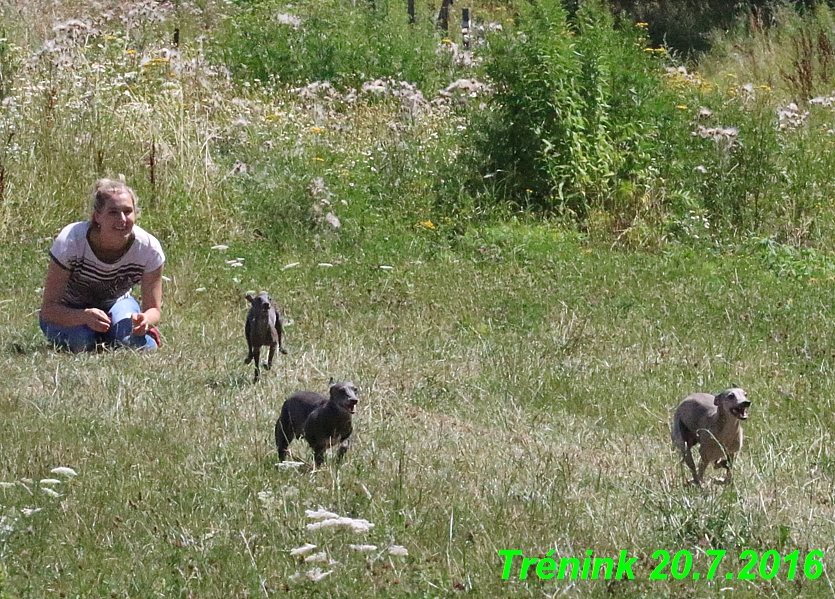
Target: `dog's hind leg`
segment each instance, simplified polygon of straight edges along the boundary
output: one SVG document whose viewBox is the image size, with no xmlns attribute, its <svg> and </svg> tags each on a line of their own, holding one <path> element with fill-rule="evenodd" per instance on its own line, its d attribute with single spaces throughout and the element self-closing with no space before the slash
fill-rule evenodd
<svg viewBox="0 0 835 599">
<path fill-rule="evenodd" d="M 697 473 L 697 469 L 691 451 L 692 445 L 688 438 L 693 434 L 686 428 L 682 422 L 676 419 L 673 424 L 671 435 L 672 441 L 675 447 L 681 452 L 683 461 L 689 468 L 694 478 L 693 483 L 697 485 L 700 484 L 700 477 Z"/>
<path fill-rule="evenodd" d="M 698 472 L 692 455 L 691 446 L 687 444 L 683 452 L 683 460 L 690 470 L 693 476 L 693 484 L 699 486 L 702 480 L 704 460 L 702 460 Z"/>
<path fill-rule="evenodd" d="M 281 417 L 277 420 L 275 428 L 275 439 L 280 461 L 283 461 L 286 457 L 288 448 L 293 436 L 292 433 L 288 436 L 286 428 L 291 426 L 288 417 L 286 423 L 284 422 L 286 414 L 282 413 Z"/>
</svg>

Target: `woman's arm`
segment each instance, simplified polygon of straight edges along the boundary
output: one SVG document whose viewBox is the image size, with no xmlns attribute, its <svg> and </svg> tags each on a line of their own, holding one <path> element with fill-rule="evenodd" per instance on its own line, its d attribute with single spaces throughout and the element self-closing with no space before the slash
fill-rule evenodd
<svg viewBox="0 0 835 599">
<path fill-rule="evenodd" d="M 83 309 L 74 309 L 60 303 L 70 277 L 70 272 L 62 268 L 53 261 L 50 261 L 45 279 L 42 305 L 40 313 L 43 320 L 59 326 L 74 326 L 85 325 L 97 332 L 106 332 L 110 326 L 110 317 L 100 309 L 93 308 Z"/>
<path fill-rule="evenodd" d="M 141 281 L 141 306 L 142 312 L 133 316 L 133 335 L 145 335 L 149 329 L 159 323 L 161 315 L 162 293 L 162 272 L 163 268 L 161 265 L 158 269 L 144 274 Z"/>
</svg>

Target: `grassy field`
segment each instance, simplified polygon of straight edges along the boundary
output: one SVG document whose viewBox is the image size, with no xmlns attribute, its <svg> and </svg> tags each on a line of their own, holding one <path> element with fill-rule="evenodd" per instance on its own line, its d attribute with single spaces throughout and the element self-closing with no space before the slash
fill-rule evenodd
<svg viewBox="0 0 835 599">
<path fill-rule="evenodd" d="M 592 198 L 584 223 L 558 211 L 530 213 L 491 194 L 491 178 L 466 170 L 471 150 L 462 138 L 482 97 L 467 108 L 436 92 L 460 72 L 452 40 L 426 26 L 404 33 L 396 18 L 364 19 L 355 5 L 331 19 L 306 2 L 298 10 L 321 30 L 280 29 L 288 43 L 262 46 L 265 53 L 305 47 L 283 63 L 290 78 L 313 51 L 349 83 L 375 74 L 345 71 L 374 55 L 383 69 L 401 64 L 423 77 L 424 102 L 410 86 L 386 78 L 361 91 L 245 79 L 258 62 L 248 27 L 268 41 L 277 22 L 271 2 L 107 2 L 92 16 L 82 2 L 0 2 L 0 379 L 0 562 L 0 599 L 40 598 L 421 597 L 832 597 L 835 542 L 835 265 L 825 233 L 835 221 L 829 190 L 829 106 L 817 106 L 810 126 L 775 130 L 775 108 L 790 93 L 749 64 L 736 67 L 774 85 L 747 90 L 730 82 L 727 52 L 705 67 L 720 83 L 678 70 L 668 86 L 688 90 L 688 105 L 663 105 L 669 136 L 660 141 L 649 124 L 638 124 L 648 159 L 638 184 L 617 186 L 619 207 Z M 166 253 L 161 350 L 148 356 L 126 351 L 73 355 L 49 348 L 36 324 L 49 246 L 62 225 L 85 216 L 85 193 L 97 176 L 121 174 L 140 192 L 140 225 L 159 236 Z M 668 439 L 672 410 L 689 392 L 745 388 L 754 405 L 733 482 L 693 488 Z M 329 377 L 353 380 L 360 389 L 354 444 L 343 462 L 314 471 L 312 452 L 300 441 L 290 446 L 296 466 L 278 466 L 272 431 L 284 398 L 298 388 L 326 392 Z M 285 309 L 287 354 L 254 385 L 244 337 L 245 293 L 267 289 Z M 559 579 L 535 563 L 521 576 L 523 558 L 583 558 L 630 558 L 632 580 Z M 744 125 L 725 144 L 692 135 L 703 102 L 718 112 L 711 126 Z M 310 527 L 319 509 L 374 524 L 367 531 Z M 653 143 L 676 143 L 666 165 L 651 161 Z M 757 60 L 773 51 L 763 32 L 747 42 Z M 392 34 L 375 49 L 362 45 L 362 32 Z M 482 4 L 509 28 L 511 11 Z M 716 551 L 726 551 L 711 580 L 706 579 Z M 483 180 L 481 193 L 468 187 L 467 178 Z M 732 223 L 764 223 L 761 231 Z M 227 47 L 211 47 L 224 34 Z"/>
<path fill-rule="evenodd" d="M 512 224 L 473 230 L 452 244 L 418 235 L 373 252 L 330 245 L 315 252 L 277 252 L 265 245 L 209 249 L 168 247 L 164 348 L 154 356 L 120 352 L 75 356 L 47 349 L 34 323 L 45 244 L 4 250 L 3 263 L 18 264 L 23 256 L 32 267 L 3 273 L 2 377 L 0 433 L 2 496 L 2 547 L 7 596 L 243 597 L 254 596 L 694 596 L 831 596 L 831 575 L 788 582 L 786 563 L 772 580 L 728 581 L 724 575 L 741 570 L 740 551 L 833 551 L 833 363 L 830 296 L 835 282 L 776 277 L 758 258 L 677 250 L 662 254 L 623 253 L 584 243 L 547 226 Z M 733 484 L 690 488 L 668 441 L 668 420 L 678 399 L 695 390 L 717 391 L 732 384 L 744 387 L 755 404 Z M 284 396 L 298 388 L 325 390 L 328 376 L 353 379 L 361 388 L 355 443 L 343 464 L 311 472 L 312 454 L 302 443 L 292 447 L 300 469 L 277 468 L 271 432 Z M 532 573 L 527 580 L 501 580 L 504 549 L 521 550 L 525 556 L 617 556 L 621 549 L 638 558 L 632 581 L 539 581 Z M 286 306 L 289 353 L 254 386 L 243 340 L 244 290 L 267 288 Z M 707 572 L 709 548 L 728 551 L 715 580 L 650 581 L 656 550 L 692 552 L 695 571 Z M 374 523 L 370 532 L 308 531 L 305 510 L 321 508 Z M 335 564 L 304 563 L 288 551 L 311 542 Z M 79 475 L 53 486 L 59 497 L 42 491 L 56 466 L 71 466 Z M 333 573 L 318 583 L 291 578 L 316 567 Z M 350 543 L 378 546 L 367 555 L 348 548 Z M 406 557 L 388 555 L 392 544 L 407 548 Z M 244 258 L 243 267 L 229 268 L 228 257 Z"/>
</svg>

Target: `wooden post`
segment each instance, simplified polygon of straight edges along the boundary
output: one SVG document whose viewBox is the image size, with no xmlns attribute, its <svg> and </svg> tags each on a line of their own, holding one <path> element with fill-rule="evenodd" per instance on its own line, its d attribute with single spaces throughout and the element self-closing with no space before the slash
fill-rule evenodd
<svg viewBox="0 0 835 599">
<path fill-rule="evenodd" d="M 453 0 L 442 0 L 442 4 L 436 22 L 437 26 L 445 31 L 448 31 L 449 23 L 449 7 L 453 4 Z"/>
<path fill-rule="evenodd" d="M 464 49 L 469 49 L 470 45 L 470 36 L 469 32 L 470 28 L 470 21 L 469 8 L 462 8 L 462 27 L 461 31 L 462 35 L 462 44 Z"/>
<path fill-rule="evenodd" d="M 415 24 L 416 20 L 415 13 L 415 0 L 407 0 L 407 8 L 409 20 L 409 24 Z"/>
</svg>

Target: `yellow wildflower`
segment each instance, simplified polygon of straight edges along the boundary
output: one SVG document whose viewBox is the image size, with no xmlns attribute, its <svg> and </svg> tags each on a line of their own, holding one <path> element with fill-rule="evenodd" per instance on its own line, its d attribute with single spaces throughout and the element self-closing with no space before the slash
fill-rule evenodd
<svg viewBox="0 0 835 599">
<path fill-rule="evenodd" d="M 640 28 L 644 28 L 648 27 L 648 23 L 644 22 L 640 22 L 636 23 L 636 26 Z"/>
<path fill-rule="evenodd" d="M 127 54 L 135 54 L 136 52 L 136 50 L 132 49 L 126 49 L 125 52 Z"/>
<path fill-rule="evenodd" d="M 322 162 L 326 161 L 322 158 L 317 156 L 316 158 L 315 156 L 315 161 L 318 162 Z"/>
<path fill-rule="evenodd" d="M 321 133 L 325 130 L 323 128 L 316 126 L 312 127 L 311 126 L 310 132 L 313 133 Z"/>
<path fill-rule="evenodd" d="M 431 221 L 427 220 L 428 221 L 424 221 L 420 222 L 420 225 L 426 228 L 435 230 L 434 229 L 436 228 L 435 224 Z"/>
<path fill-rule="evenodd" d="M 676 105 L 676 108 L 682 110 L 687 110 L 688 107 L 685 105 Z"/>
</svg>

